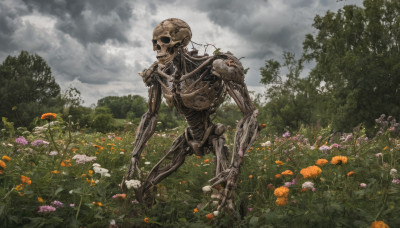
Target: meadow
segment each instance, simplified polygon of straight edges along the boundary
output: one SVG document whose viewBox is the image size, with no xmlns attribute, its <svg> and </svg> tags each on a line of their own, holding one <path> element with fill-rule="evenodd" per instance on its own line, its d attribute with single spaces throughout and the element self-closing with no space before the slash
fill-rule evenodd
<svg viewBox="0 0 400 228">
<path fill-rule="evenodd" d="M 267 126 L 262 130 L 258 139 L 245 156 L 236 193 L 236 212 L 231 214 L 222 211 L 217 213 L 211 195 L 219 190 L 204 188 L 214 175 L 214 157 L 212 153 L 202 157 L 193 155 L 188 157 L 179 170 L 157 185 L 156 205 L 147 209 L 136 201 L 133 189 L 124 194 L 119 186 L 128 166 L 135 135 L 136 126 L 126 122 L 122 130 L 111 133 L 86 132 L 85 129 L 73 130 L 73 123 L 67 118 L 48 116 L 31 131 L 24 128 L 15 129 L 4 118 L 0 150 L 0 227 L 284 227 L 400 227 L 400 197 L 399 162 L 400 140 L 396 123 L 383 116 L 377 120 L 376 135 L 368 137 L 361 125 L 348 133 L 334 133 L 330 128 L 304 127 L 296 132 L 286 132 L 282 135 L 270 135 Z M 176 137 L 182 133 L 185 125 L 177 128 L 155 133 L 146 146 L 141 157 L 141 170 L 145 177 L 155 163 L 160 159 Z M 225 134 L 228 146 L 232 147 L 235 129 L 230 128 Z"/>
</svg>

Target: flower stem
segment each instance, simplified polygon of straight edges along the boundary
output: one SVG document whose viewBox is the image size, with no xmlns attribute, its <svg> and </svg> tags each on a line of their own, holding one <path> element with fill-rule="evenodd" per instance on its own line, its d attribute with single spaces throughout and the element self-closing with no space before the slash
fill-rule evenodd
<svg viewBox="0 0 400 228">
<path fill-rule="evenodd" d="M 81 195 L 81 198 L 78 208 L 75 219 L 77 220 L 80 212 L 80 210 L 82 203 L 83 199 L 83 195 Z"/>
</svg>

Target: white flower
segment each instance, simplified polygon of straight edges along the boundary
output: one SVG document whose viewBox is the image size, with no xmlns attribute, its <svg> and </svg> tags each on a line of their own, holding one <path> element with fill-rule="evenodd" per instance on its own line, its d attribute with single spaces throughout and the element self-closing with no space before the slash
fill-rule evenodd
<svg viewBox="0 0 400 228">
<path fill-rule="evenodd" d="M 91 166 L 96 167 L 101 167 L 101 165 L 97 163 L 95 163 Z"/>
<path fill-rule="evenodd" d="M 271 146 L 271 142 L 269 141 L 268 141 L 264 143 L 261 143 L 261 146 L 264 147 L 270 147 Z"/>
<path fill-rule="evenodd" d="M 56 151 L 52 151 L 48 154 L 51 156 L 55 156 L 58 155 L 58 152 Z"/>
<path fill-rule="evenodd" d="M 133 187 L 135 189 L 139 188 L 141 186 L 141 182 L 138 180 L 126 180 L 125 183 L 128 189 L 132 188 Z"/>
<path fill-rule="evenodd" d="M 214 211 L 213 214 L 215 214 L 213 215 L 217 217 L 218 216 L 220 212 L 218 211 Z"/>
<path fill-rule="evenodd" d="M 202 189 L 203 192 L 206 193 L 211 191 L 212 190 L 211 186 L 204 186 Z"/>
<path fill-rule="evenodd" d="M 116 225 L 116 221 L 113 219 L 110 221 L 110 225 Z"/>
<path fill-rule="evenodd" d="M 108 173 L 105 173 L 104 175 L 105 177 L 109 177 L 112 176 Z"/>
<path fill-rule="evenodd" d="M 304 188 L 313 189 L 314 187 L 314 183 L 313 182 L 307 181 L 308 182 L 304 182 L 302 186 L 302 188 Z"/>
<path fill-rule="evenodd" d="M 148 161 L 143 164 L 147 165 L 150 165 L 152 163 Z"/>
<path fill-rule="evenodd" d="M 218 205 L 219 202 L 217 201 L 212 201 L 213 206 L 214 205 Z"/>
<path fill-rule="evenodd" d="M 71 158 L 77 161 L 75 162 L 78 164 L 83 164 L 89 162 L 91 162 L 97 159 L 94 155 L 94 157 L 89 157 L 85 155 L 77 154 Z"/>
<path fill-rule="evenodd" d="M 104 168 L 99 167 L 95 166 L 97 167 L 93 167 L 93 169 L 95 173 L 100 173 L 98 174 L 104 175 L 109 172 L 109 170 Z"/>
<path fill-rule="evenodd" d="M 70 189 L 69 194 L 73 194 L 73 190 L 71 190 Z"/>
<path fill-rule="evenodd" d="M 390 170 L 390 175 L 393 177 L 391 178 L 395 178 L 397 175 L 397 170 L 393 168 L 393 169 Z"/>
<path fill-rule="evenodd" d="M 121 151 L 120 154 L 123 155 L 125 153 Z"/>
</svg>

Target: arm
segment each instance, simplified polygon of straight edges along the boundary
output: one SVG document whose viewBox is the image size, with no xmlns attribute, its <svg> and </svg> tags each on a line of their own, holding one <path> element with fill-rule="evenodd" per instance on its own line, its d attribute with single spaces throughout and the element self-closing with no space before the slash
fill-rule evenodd
<svg viewBox="0 0 400 228">
<path fill-rule="evenodd" d="M 258 111 L 252 103 L 246 86 L 244 82 L 244 75 L 243 68 L 239 60 L 231 55 L 226 55 L 227 59 L 218 59 L 213 62 L 213 74 L 223 79 L 229 94 L 235 101 L 243 114 L 242 118 L 237 124 L 232 158 L 231 163 L 229 168 L 222 172 L 214 178 L 209 181 L 213 183 L 212 186 L 215 186 L 221 183 L 226 183 L 225 188 L 221 193 L 221 200 L 217 209 L 218 211 L 227 204 L 230 209 L 232 209 L 233 190 L 236 188 L 236 184 L 239 173 L 240 167 L 243 162 L 243 156 L 249 149 L 256 139 L 258 131 L 257 117 Z"/>
<path fill-rule="evenodd" d="M 157 123 L 158 112 L 161 102 L 161 89 L 160 85 L 157 81 L 153 80 L 154 76 L 154 63 L 149 70 L 144 70 L 141 75 L 144 81 L 149 88 L 148 90 L 149 94 L 148 105 L 148 111 L 142 116 L 141 121 L 138 128 L 131 159 L 129 168 L 125 176 L 121 185 L 124 189 L 125 184 L 125 180 L 133 179 L 136 170 L 140 179 L 141 177 L 141 173 L 139 167 L 139 162 L 141 153 L 146 143 L 153 134 Z"/>
</svg>

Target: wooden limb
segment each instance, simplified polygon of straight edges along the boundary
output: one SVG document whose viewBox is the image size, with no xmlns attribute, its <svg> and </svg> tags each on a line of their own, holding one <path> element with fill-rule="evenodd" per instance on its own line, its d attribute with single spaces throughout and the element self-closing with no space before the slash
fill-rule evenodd
<svg viewBox="0 0 400 228">
<path fill-rule="evenodd" d="M 227 169 L 229 165 L 229 160 L 228 162 L 229 156 L 229 151 L 227 147 L 225 145 L 225 138 L 221 136 L 213 139 L 212 142 L 215 153 L 216 159 L 216 166 L 215 175 L 218 176 L 218 174 L 222 172 Z"/>
<path fill-rule="evenodd" d="M 121 185 L 122 190 L 126 191 L 125 181 L 130 180 L 134 178 L 135 171 L 137 172 L 139 180 L 141 177 L 141 173 L 139 167 L 139 162 L 141 153 L 146 143 L 153 134 L 157 123 L 157 113 L 161 103 L 161 89 L 159 84 L 153 84 L 149 89 L 149 93 L 148 110 L 142 117 L 141 121 L 138 128 L 131 159 L 129 167 L 126 174 L 123 179 Z"/>
<path fill-rule="evenodd" d="M 171 147 L 165 156 L 154 166 L 138 191 L 136 195 L 139 202 L 145 203 L 149 207 L 153 202 L 153 187 L 178 169 L 184 162 L 187 155 L 191 153 L 189 147 L 186 143 L 186 140 L 184 134 L 182 134 L 174 141 Z M 164 161 L 171 156 L 172 154 L 172 158 L 170 162 L 162 167 L 161 166 Z"/>
</svg>

